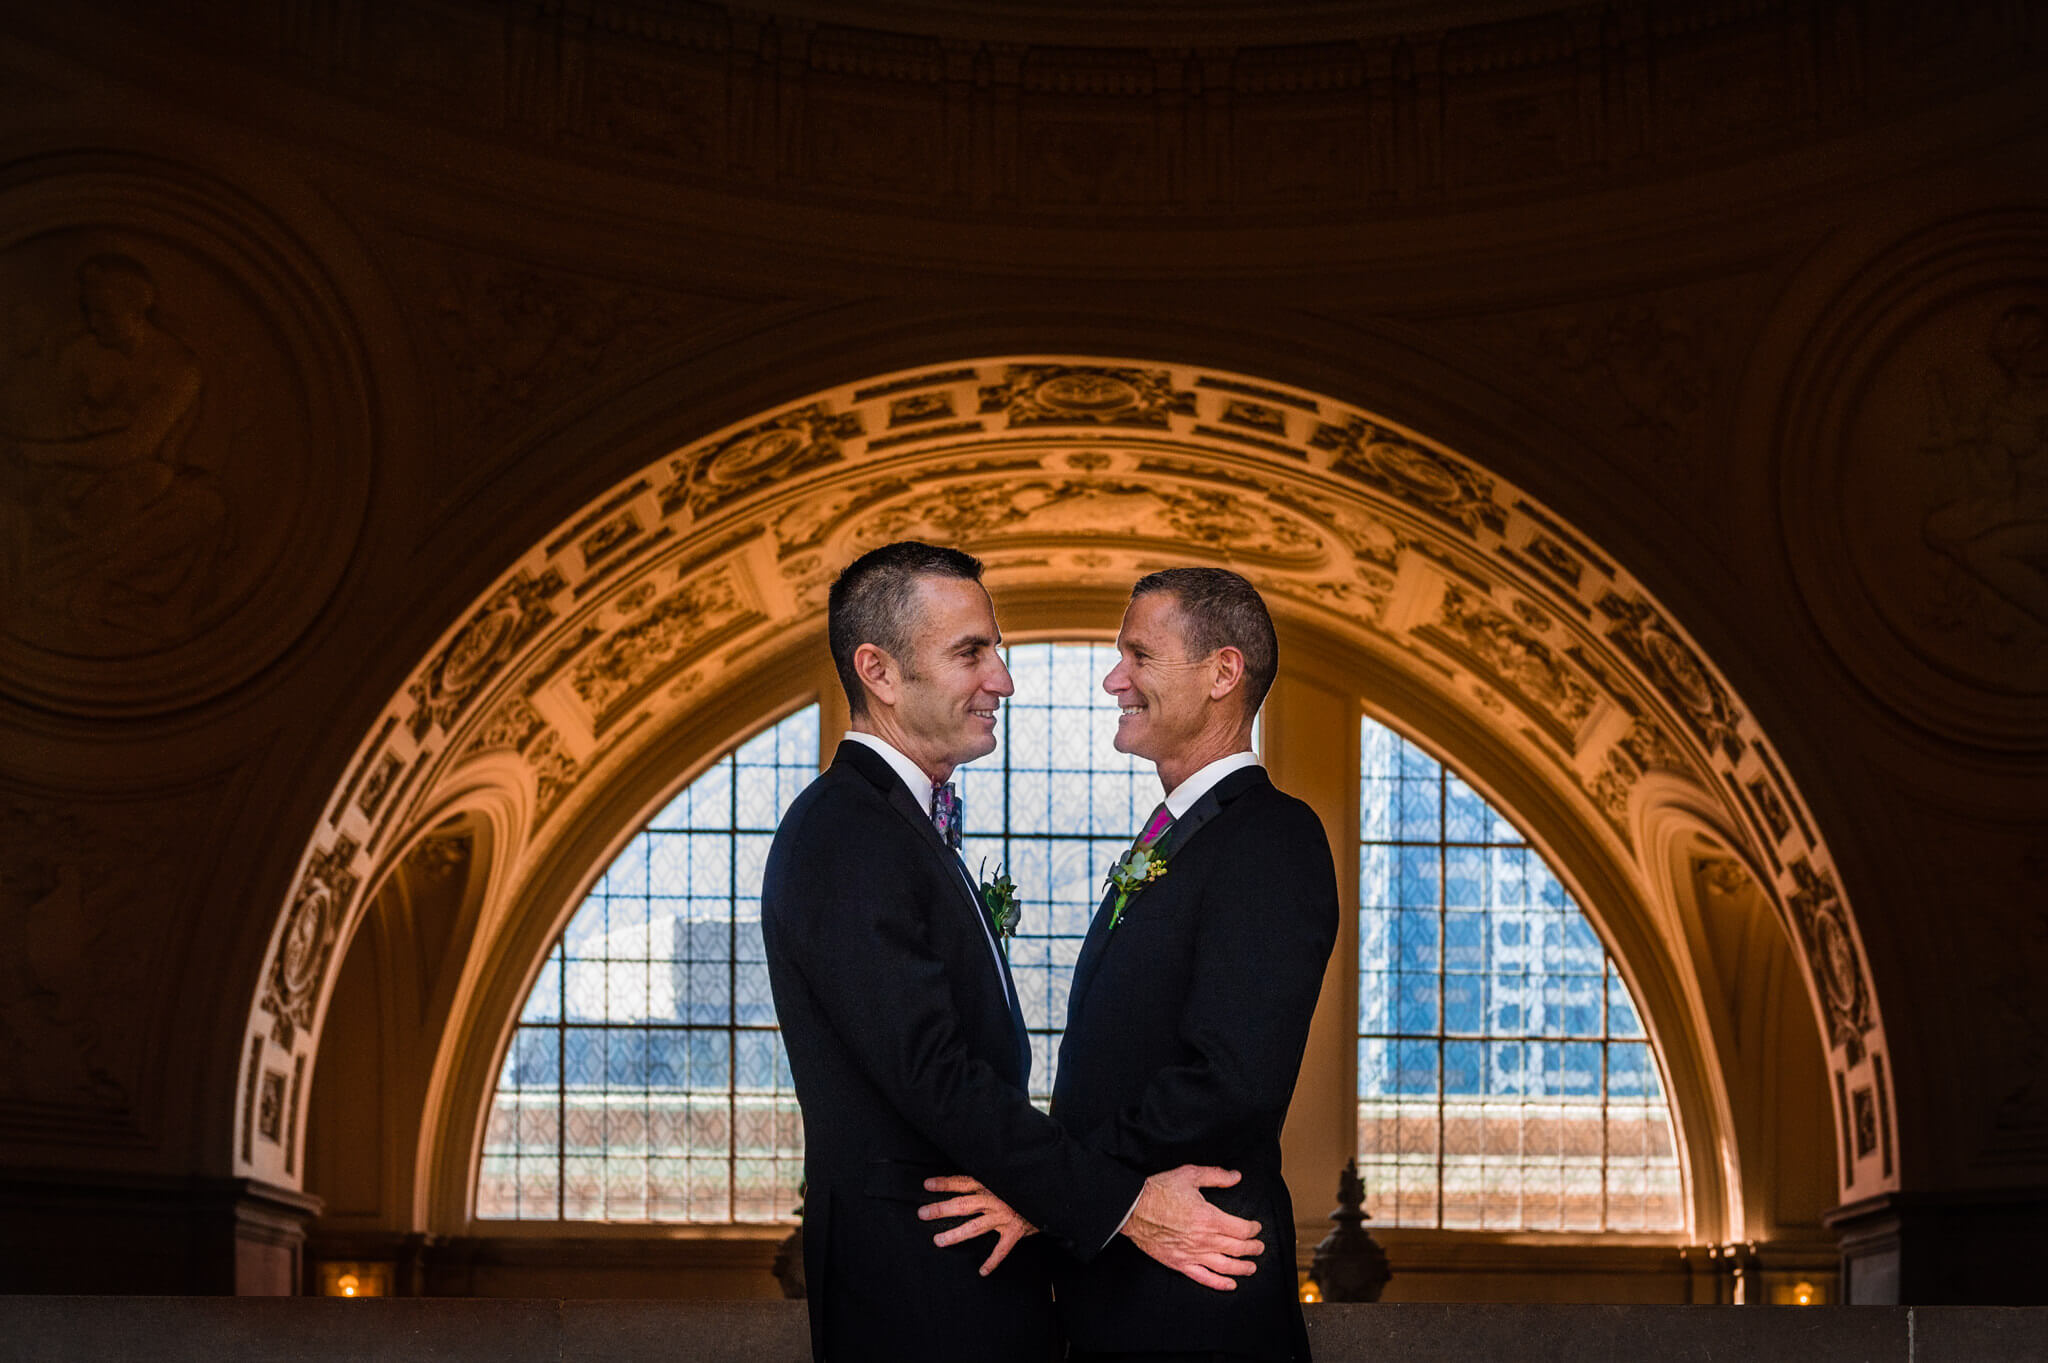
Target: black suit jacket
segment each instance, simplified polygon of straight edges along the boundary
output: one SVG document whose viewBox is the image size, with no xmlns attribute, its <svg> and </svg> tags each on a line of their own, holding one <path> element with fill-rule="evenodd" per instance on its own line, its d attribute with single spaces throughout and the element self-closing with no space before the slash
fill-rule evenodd
<svg viewBox="0 0 2048 1363">
<path fill-rule="evenodd" d="M 1050 1239 L 1085 1258 L 1114 1236 L 1144 1177 L 1075 1141 L 1028 1100 L 1029 1048 L 1006 967 L 993 955 L 978 899 L 964 868 L 882 756 L 860 743 L 843 742 L 828 770 L 792 803 L 772 843 L 762 889 L 762 927 L 775 1003 L 805 1120 L 807 1180 L 805 1253 L 814 1356 L 819 1359 L 1046 1359 L 1054 1336 L 1045 1262 Z M 986 1237 L 943 1251 L 930 1242 L 939 1226 L 916 1219 L 925 1176 L 964 1172 L 974 1175 L 1047 1234 L 1027 1241 L 986 1280 L 976 1271 L 993 1243 Z"/>
<path fill-rule="evenodd" d="M 1095 916 L 1076 965 L 1052 1111 L 1061 1123 L 1092 1146 L 1147 1175 L 1191 1162 L 1241 1170 L 1240 1185 L 1208 1194 L 1219 1207 L 1261 1223 L 1264 1248 L 1255 1273 L 1229 1292 L 1207 1289 L 1165 1268 L 1119 1237 L 1090 1263 L 1057 1262 L 1054 1271 L 1060 1321 L 1076 1347 L 1092 1351 L 1159 1350 L 1217 1351 L 1277 1359 L 1308 1359 L 1307 1342 L 1298 1304 L 1292 1206 L 1282 1177 L 1279 1139 L 1339 918 L 1332 857 L 1322 823 L 1306 804 L 1278 791 L 1260 767 L 1232 772 L 1194 804 L 1161 841 L 1168 872 L 1129 899 L 1117 927 L 1110 928 L 1109 895 Z"/>
</svg>

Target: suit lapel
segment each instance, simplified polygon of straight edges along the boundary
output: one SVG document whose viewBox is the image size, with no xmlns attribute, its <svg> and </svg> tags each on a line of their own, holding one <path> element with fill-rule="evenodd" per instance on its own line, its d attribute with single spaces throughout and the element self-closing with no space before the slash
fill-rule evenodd
<svg viewBox="0 0 2048 1363">
<path fill-rule="evenodd" d="M 1232 772 L 1199 798 L 1184 815 L 1174 821 L 1156 844 L 1158 853 L 1168 861 L 1170 883 L 1172 860 L 1201 827 L 1252 786 L 1270 781 L 1263 768 L 1255 766 Z M 1070 1019 L 1084 999 L 1101 960 L 1109 949 L 1114 933 L 1108 922 L 1115 891 L 1106 888 L 1079 954 L 1070 993 Z M 1154 889 L 1141 890 L 1126 903 L 1126 915 Z"/>
<path fill-rule="evenodd" d="M 849 762 L 884 793 L 887 803 L 916 829 L 929 847 L 953 872 L 953 876 L 989 943 L 996 946 L 977 890 L 958 853 L 947 845 L 927 811 L 920 809 L 907 788 L 881 755 L 864 744 L 842 740 L 834 760 Z M 1016 989 L 1005 957 L 998 947 L 994 952 L 994 964 L 1000 978 L 1004 999 L 1019 1040 L 1023 1062 L 1028 1073 L 1029 1045 Z"/>
</svg>

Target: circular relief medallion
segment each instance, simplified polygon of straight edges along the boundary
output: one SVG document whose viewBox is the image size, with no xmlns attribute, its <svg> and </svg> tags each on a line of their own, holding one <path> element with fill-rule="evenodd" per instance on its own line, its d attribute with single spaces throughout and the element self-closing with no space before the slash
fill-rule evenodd
<svg viewBox="0 0 2048 1363">
<path fill-rule="evenodd" d="M 1815 383 L 1813 420 L 1790 427 L 1791 550 L 1818 620 L 1836 647 L 1889 703 L 1929 727 L 1985 746 L 2034 748 L 2048 743 L 2048 279 L 2038 264 L 2048 248 L 2048 223 L 2032 233 L 2032 259 L 2015 258 L 2009 239 L 1928 254 L 1917 279 L 1909 267 L 1887 295 L 1846 313 L 1841 366 Z"/>
<path fill-rule="evenodd" d="M 2031 300 L 1996 289 L 1933 311 L 1877 365 L 1865 383 L 1847 435 L 1863 472 L 1845 488 L 1844 517 L 1867 528 L 1853 543 L 1856 569 L 1873 602 L 1898 637 L 1930 666 L 1993 692 L 2048 698 L 2048 280 Z"/>
<path fill-rule="evenodd" d="M 1134 406 L 1139 402 L 1139 393 L 1129 382 L 1111 375 L 1078 372 L 1058 375 L 1039 385 L 1035 396 L 1048 407 L 1084 415 L 1099 415 Z"/>
<path fill-rule="evenodd" d="M 1715 696 L 1711 686 L 1688 648 L 1663 629 L 1652 627 L 1643 631 L 1643 646 L 1680 700 L 1696 714 L 1711 715 L 1716 710 Z"/>
<path fill-rule="evenodd" d="M 515 605 L 508 603 L 480 616 L 463 629 L 451 645 L 432 683 L 435 695 L 463 694 L 486 677 L 500 660 L 508 641 L 520 622 L 521 613 Z"/>
<path fill-rule="evenodd" d="M 318 982 L 316 978 L 332 918 L 331 895 L 324 885 L 312 886 L 292 911 L 279 953 L 280 981 L 288 1002 L 293 1002 L 305 996 Z"/>
<path fill-rule="evenodd" d="M 783 428 L 769 431 L 721 450 L 710 461 L 705 474 L 711 482 L 722 484 L 746 482 L 772 470 L 804 449 L 808 441 L 801 432 Z"/>
<path fill-rule="evenodd" d="M 1439 503 L 1455 502 L 1463 495 L 1464 490 L 1455 474 L 1419 451 L 1387 442 L 1377 442 L 1368 447 L 1367 454 L 1386 476 L 1406 487 L 1423 500 Z"/>
<path fill-rule="evenodd" d="M 0 513 L 0 686 L 51 708 L 86 713 L 137 713 L 192 703 L 222 692 L 274 659 L 318 609 L 339 572 L 361 511 L 361 453 L 336 447 L 359 429 L 361 402 L 335 390 L 356 372 L 325 327 L 304 283 L 276 265 L 284 243 L 252 240 L 257 216 L 243 209 L 215 217 L 155 179 L 99 173 L 0 186 Z"/>
</svg>

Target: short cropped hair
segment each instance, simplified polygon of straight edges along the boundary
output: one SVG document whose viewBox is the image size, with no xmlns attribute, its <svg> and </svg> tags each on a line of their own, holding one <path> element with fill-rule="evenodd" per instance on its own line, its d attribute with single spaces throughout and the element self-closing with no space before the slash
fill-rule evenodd
<svg viewBox="0 0 2048 1363">
<path fill-rule="evenodd" d="M 1182 633 L 1192 656 L 1200 659 L 1225 646 L 1236 647 L 1245 658 L 1245 719 L 1255 717 L 1277 674 L 1278 656 L 1277 638 L 1269 612 L 1258 591 L 1243 576 L 1222 568 L 1187 567 L 1161 570 L 1141 578 L 1132 588 L 1132 600 L 1155 593 L 1170 593 L 1179 609 Z"/>
<path fill-rule="evenodd" d="M 855 669 L 854 654 L 862 644 L 873 644 L 908 667 L 911 660 L 918 612 L 918 580 L 933 577 L 980 581 L 984 567 L 978 559 L 959 550 L 912 541 L 900 541 L 867 552 L 842 571 L 831 586 L 828 601 L 828 639 L 833 661 L 854 718 L 866 717 L 867 695 Z"/>
</svg>

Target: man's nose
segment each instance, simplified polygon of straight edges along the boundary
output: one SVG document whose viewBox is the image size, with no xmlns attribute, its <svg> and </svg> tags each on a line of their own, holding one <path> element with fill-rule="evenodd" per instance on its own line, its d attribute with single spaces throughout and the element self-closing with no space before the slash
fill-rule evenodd
<svg viewBox="0 0 2048 1363">
<path fill-rule="evenodd" d="M 1120 660 L 1102 680 L 1102 688 L 1111 695 L 1116 695 L 1128 687 L 1128 681 L 1124 674 L 1126 665 Z"/>
<path fill-rule="evenodd" d="M 1000 696 L 1007 697 L 1013 694 L 1015 689 L 1013 680 L 1006 664 L 998 657 L 995 664 L 997 682 L 988 689 Z"/>
</svg>

